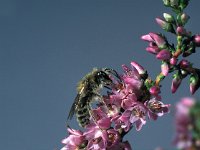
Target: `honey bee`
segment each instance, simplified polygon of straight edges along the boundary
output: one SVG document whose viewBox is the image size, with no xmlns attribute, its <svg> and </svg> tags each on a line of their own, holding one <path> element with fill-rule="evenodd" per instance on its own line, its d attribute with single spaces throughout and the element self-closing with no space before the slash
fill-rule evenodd
<svg viewBox="0 0 200 150">
<path fill-rule="evenodd" d="M 111 78 L 110 77 L 111 74 L 120 79 L 120 77 L 115 70 L 108 68 L 103 68 L 99 69 L 95 68 L 94 69 L 79 81 L 77 88 L 77 93 L 78 93 L 71 107 L 68 117 L 68 119 L 72 119 L 72 118 L 75 112 L 77 119 L 77 120 L 80 126 L 82 127 L 86 127 L 90 122 L 90 118 L 92 115 L 92 111 L 91 113 L 92 105 L 91 107 L 92 102 L 97 101 L 103 102 L 102 95 L 100 94 L 100 90 L 105 87 L 106 88 L 108 88 L 112 86 L 113 84 L 113 82 Z"/>
</svg>

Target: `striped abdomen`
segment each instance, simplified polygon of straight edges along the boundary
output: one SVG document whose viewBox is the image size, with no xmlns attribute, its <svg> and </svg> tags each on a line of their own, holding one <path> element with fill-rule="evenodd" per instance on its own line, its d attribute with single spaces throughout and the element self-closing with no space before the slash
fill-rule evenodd
<svg viewBox="0 0 200 150">
<path fill-rule="evenodd" d="M 91 107 L 90 109 L 90 104 L 92 97 L 88 96 L 84 96 L 86 97 L 81 98 L 78 103 L 76 107 L 76 114 L 77 120 L 80 126 L 83 127 L 84 127 L 90 123 L 90 111 Z"/>
</svg>

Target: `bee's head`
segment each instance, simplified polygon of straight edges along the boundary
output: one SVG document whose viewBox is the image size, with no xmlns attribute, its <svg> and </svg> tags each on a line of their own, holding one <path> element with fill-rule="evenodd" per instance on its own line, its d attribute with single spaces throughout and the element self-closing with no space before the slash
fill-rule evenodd
<svg viewBox="0 0 200 150">
<path fill-rule="evenodd" d="M 102 71 L 98 71 L 96 77 L 97 82 L 100 84 L 107 85 L 111 85 L 112 83 L 112 82 L 111 78 L 110 78 L 108 73 L 104 71 L 100 70 Z"/>
</svg>

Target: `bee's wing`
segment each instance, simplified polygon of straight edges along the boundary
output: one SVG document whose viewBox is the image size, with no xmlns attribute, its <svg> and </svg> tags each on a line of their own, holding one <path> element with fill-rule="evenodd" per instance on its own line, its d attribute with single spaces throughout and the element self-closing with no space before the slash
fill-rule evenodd
<svg viewBox="0 0 200 150">
<path fill-rule="evenodd" d="M 73 103 L 69 112 L 68 117 L 69 118 L 66 118 L 71 120 L 76 110 L 76 106 L 79 100 L 80 96 L 80 94 L 77 94 L 76 99 L 75 97 L 74 103 Z"/>
</svg>

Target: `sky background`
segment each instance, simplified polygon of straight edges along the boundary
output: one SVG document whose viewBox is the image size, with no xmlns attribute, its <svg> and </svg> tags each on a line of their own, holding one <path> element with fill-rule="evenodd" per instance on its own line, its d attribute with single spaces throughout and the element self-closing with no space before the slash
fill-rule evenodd
<svg viewBox="0 0 200 150">
<path fill-rule="evenodd" d="M 151 32 L 163 32 L 155 22 L 154 18 L 162 15 L 163 12 L 172 12 L 167 8 L 162 5 L 162 0 L 54 0 L 0 0 L 0 150 L 58 150 L 62 147 L 61 140 L 67 136 L 66 127 L 67 116 L 70 108 L 76 95 L 76 84 L 85 74 L 91 71 L 93 67 L 108 67 L 113 68 L 119 72 L 122 73 L 121 64 L 128 64 L 133 60 L 138 62 L 146 68 L 153 79 L 160 71 L 160 62 L 156 60 L 154 56 L 145 51 L 146 43 L 140 40 L 140 36 Z M 133 129 L 126 137 L 134 150 L 152 150 L 157 146 L 163 146 L 168 150 L 172 149 L 171 143 L 174 131 L 172 113 L 160 118 L 156 121 L 148 121 L 139 133 Z M 176 103 L 180 97 L 186 96 L 190 96 L 188 82 L 188 78 L 183 83 L 177 93 L 172 95 L 170 91 L 171 81 L 171 75 L 163 81 L 162 94 L 164 103 Z M 200 0 L 192 0 L 186 11 L 192 17 L 187 26 L 194 33 L 200 32 Z M 200 69 L 199 57 L 200 53 L 198 49 L 196 55 L 188 58 Z M 75 119 L 70 122 L 71 127 L 79 129 Z M 199 98 L 200 90 L 194 96 Z M 165 35 L 171 37 L 169 33 Z"/>
</svg>

